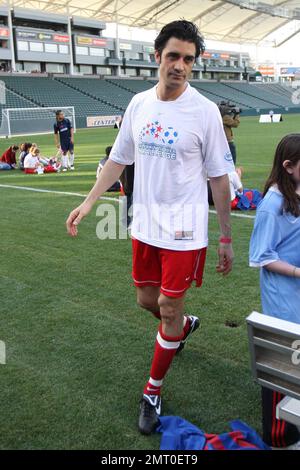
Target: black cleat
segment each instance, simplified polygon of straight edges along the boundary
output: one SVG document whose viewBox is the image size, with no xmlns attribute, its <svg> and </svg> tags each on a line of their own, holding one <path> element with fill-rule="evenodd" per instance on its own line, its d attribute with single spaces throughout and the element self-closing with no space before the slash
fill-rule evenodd
<svg viewBox="0 0 300 470">
<path fill-rule="evenodd" d="M 188 332 L 184 339 L 181 341 L 179 346 L 176 352 L 176 355 L 180 353 L 184 348 L 187 340 L 192 333 L 198 329 L 200 325 L 200 321 L 198 317 L 190 315 L 188 317 L 190 323 L 190 327 Z"/>
<path fill-rule="evenodd" d="M 159 395 L 148 395 L 144 394 L 141 400 L 140 405 L 140 411 L 139 420 L 138 424 L 139 430 L 142 434 L 149 435 L 154 431 L 159 423 L 159 418 L 161 411 L 161 399 Z"/>
</svg>

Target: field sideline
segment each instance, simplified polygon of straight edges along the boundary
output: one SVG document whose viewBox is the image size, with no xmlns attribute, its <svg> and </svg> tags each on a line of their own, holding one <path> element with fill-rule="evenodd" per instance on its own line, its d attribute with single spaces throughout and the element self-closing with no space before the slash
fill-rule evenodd
<svg viewBox="0 0 300 470">
<path fill-rule="evenodd" d="M 7 350 L 7 365 L 0 365 L 1 388 L 0 449 L 158 449 L 160 438 L 156 435 L 146 438 L 137 433 L 137 407 L 145 380 L 148 376 L 156 329 L 156 320 L 136 306 L 131 277 L 131 240 L 98 240 L 96 236 L 96 210 L 81 224 L 78 239 L 67 237 L 64 222 L 70 210 L 80 203 L 80 197 L 66 194 L 32 192 L 0 187 L 0 217 L 1 231 L 0 260 L 0 340 L 5 341 Z M 253 222 L 250 218 L 232 217 L 235 258 L 234 270 L 230 277 L 224 279 L 215 273 L 217 243 L 219 234 L 215 214 L 210 214 L 210 244 L 203 288 L 190 290 L 187 295 L 187 312 L 201 315 L 202 327 L 191 339 L 183 354 L 176 358 L 164 385 L 164 414 L 176 414 L 194 423 L 209 433 L 226 431 L 229 420 L 241 419 L 260 431 L 260 390 L 251 378 L 245 317 L 253 310 L 260 310 L 258 271 L 248 268 L 248 248 Z M 94 182 L 97 164 L 106 146 L 112 143 L 117 133 L 113 129 L 78 130 L 75 137 L 76 172 L 55 175 L 24 175 L 20 171 L 0 172 L 0 185 L 24 186 L 58 192 L 86 194 Z M 257 117 L 242 117 L 240 128 L 235 132 L 238 151 L 238 164 L 244 168 L 244 186 L 261 189 L 268 174 L 276 145 L 282 136 L 300 130 L 300 115 L 287 115 L 281 124 L 259 125 Z M 0 140 L 0 153 L 11 144 L 24 140 L 37 142 L 45 156 L 55 153 L 53 135 Z M 227 327 L 228 322 L 236 323 L 236 328 Z"/>
</svg>

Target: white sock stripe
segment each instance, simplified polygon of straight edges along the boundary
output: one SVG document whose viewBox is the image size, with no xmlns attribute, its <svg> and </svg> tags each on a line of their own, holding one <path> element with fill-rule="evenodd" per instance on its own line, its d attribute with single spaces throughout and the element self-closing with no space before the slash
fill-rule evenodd
<svg viewBox="0 0 300 470">
<path fill-rule="evenodd" d="M 194 280 L 196 280 L 197 274 L 198 269 L 201 255 L 202 251 L 200 249 L 197 257 L 196 265 L 194 273 Z"/>
<path fill-rule="evenodd" d="M 149 380 L 149 382 L 152 386 L 159 387 L 162 385 L 163 381 L 164 380 L 155 380 L 150 377 Z"/>
<path fill-rule="evenodd" d="M 165 349 L 178 349 L 179 345 L 180 345 L 180 341 L 167 341 L 162 338 L 159 332 L 158 332 L 157 336 L 157 340 L 161 347 Z"/>
</svg>

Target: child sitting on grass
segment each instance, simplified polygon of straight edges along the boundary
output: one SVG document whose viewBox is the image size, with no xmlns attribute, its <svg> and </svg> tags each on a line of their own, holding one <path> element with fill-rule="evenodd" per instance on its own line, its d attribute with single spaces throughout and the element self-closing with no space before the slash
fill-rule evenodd
<svg viewBox="0 0 300 470">
<path fill-rule="evenodd" d="M 33 145 L 30 150 L 24 161 L 24 169 L 26 174 L 32 174 L 55 173 L 59 171 L 60 166 L 53 162 L 48 159 L 46 160 L 40 156 L 40 149 Z"/>
</svg>

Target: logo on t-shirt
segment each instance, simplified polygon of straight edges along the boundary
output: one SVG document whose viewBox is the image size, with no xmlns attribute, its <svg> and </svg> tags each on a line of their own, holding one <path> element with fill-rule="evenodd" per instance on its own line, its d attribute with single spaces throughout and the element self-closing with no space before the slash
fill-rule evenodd
<svg viewBox="0 0 300 470">
<path fill-rule="evenodd" d="M 231 152 L 227 152 L 224 156 L 224 159 L 227 161 L 233 161 L 232 155 Z"/>
<path fill-rule="evenodd" d="M 163 127 L 158 121 L 153 122 L 148 122 L 141 130 L 139 136 L 139 150 L 141 154 L 149 156 L 154 156 L 161 157 L 173 160 L 177 159 L 176 158 L 176 150 L 174 147 L 178 140 L 178 131 L 171 126 Z"/>
</svg>

